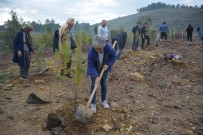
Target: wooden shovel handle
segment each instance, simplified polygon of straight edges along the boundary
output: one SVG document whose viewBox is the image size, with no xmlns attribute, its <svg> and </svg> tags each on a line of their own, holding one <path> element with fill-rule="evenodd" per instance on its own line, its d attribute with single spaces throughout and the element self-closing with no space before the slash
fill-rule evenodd
<svg viewBox="0 0 203 135">
<path fill-rule="evenodd" d="M 117 42 L 115 39 L 113 46 L 112 44 L 112 48 L 114 48 L 116 46 Z"/>
<path fill-rule="evenodd" d="M 90 105 L 92 100 L 97 88 L 102 77 L 105 70 L 104 67 L 101 72 L 99 77 L 99 81 L 95 83 L 95 85 L 90 97 L 87 103 L 86 108 L 89 108 Z"/>
</svg>

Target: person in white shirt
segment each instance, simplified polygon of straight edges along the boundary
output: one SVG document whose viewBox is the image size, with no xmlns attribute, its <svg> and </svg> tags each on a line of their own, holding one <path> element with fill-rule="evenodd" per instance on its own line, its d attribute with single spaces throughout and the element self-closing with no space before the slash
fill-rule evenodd
<svg viewBox="0 0 203 135">
<path fill-rule="evenodd" d="M 107 26 L 106 25 L 106 20 L 102 20 L 102 22 L 100 26 L 98 27 L 97 34 L 100 36 L 104 37 L 107 43 L 109 43 L 109 31 Z"/>
</svg>

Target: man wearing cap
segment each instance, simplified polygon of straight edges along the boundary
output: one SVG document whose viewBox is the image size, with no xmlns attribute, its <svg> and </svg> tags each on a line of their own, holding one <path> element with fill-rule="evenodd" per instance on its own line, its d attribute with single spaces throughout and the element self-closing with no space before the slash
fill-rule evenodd
<svg viewBox="0 0 203 135">
<path fill-rule="evenodd" d="M 61 59 L 62 63 L 61 71 L 61 75 L 66 75 L 67 77 L 72 78 L 72 75 L 70 73 L 71 66 L 72 60 L 71 61 L 72 55 L 72 50 L 76 48 L 72 48 L 72 45 L 70 45 L 74 42 L 75 44 L 75 40 L 72 32 L 72 29 L 74 25 L 74 18 L 68 18 L 68 19 L 65 24 L 62 25 L 59 30 L 59 51 L 62 55 Z M 65 62 L 67 58 L 66 57 L 66 50 L 70 48 L 71 49 L 69 57 L 69 60 L 66 62 Z"/>
<path fill-rule="evenodd" d="M 24 24 L 19 32 L 17 32 L 13 43 L 14 47 L 14 53 L 13 62 L 18 64 L 20 68 L 20 79 L 24 80 L 28 78 L 29 77 L 29 73 L 28 73 L 30 65 L 30 62 L 31 52 L 36 53 L 36 52 L 32 47 L 32 39 L 30 35 L 30 34 L 33 30 L 33 28 L 31 24 Z"/>
<path fill-rule="evenodd" d="M 108 28 L 106 24 L 106 20 L 102 20 L 101 24 L 98 28 L 97 33 L 98 35 L 104 37 L 107 43 L 109 43 L 109 32 Z"/>
</svg>

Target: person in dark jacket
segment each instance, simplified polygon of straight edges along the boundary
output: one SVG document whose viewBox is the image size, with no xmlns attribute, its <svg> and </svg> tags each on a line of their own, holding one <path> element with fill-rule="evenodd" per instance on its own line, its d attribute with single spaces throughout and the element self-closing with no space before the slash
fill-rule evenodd
<svg viewBox="0 0 203 135">
<path fill-rule="evenodd" d="M 32 47 L 32 39 L 30 35 L 30 34 L 33 30 L 33 28 L 31 24 L 26 24 L 24 25 L 23 25 L 21 30 L 18 32 L 17 32 L 13 43 L 14 47 L 14 53 L 13 62 L 18 64 L 20 68 L 20 79 L 24 80 L 28 78 L 29 77 L 29 73 L 30 62 L 31 52 L 36 53 L 36 52 Z"/>
<path fill-rule="evenodd" d="M 147 31 L 148 25 L 148 23 L 144 23 L 143 28 L 142 26 L 141 31 L 142 45 L 142 49 L 144 49 L 144 43 L 146 38 L 147 40 L 147 44 L 149 47 L 150 42 L 149 44 L 150 40 L 150 39 L 148 35 L 148 29 Z"/>
<path fill-rule="evenodd" d="M 187 41 L 190 43 L 188 44 L 192 44 L 192 40 L 193 28 L 191 24 L 189 24 L 186 30 L 187 34 Z"/>
<path fill-rule="evenodd" d="M 117 34 L 112 38 L 112 43 L 114 43 L 114 41 L 117 41 L 117 45 L 115 47 L 115 52 L 117 52 L 117 46 L 119 48 L 119 52 L 118 52 L 116 57 L 118 57 L 115 59 L 119 60 L 120 57 L 123 52 L 123 48 L 124 49 L 127 37 L 127 32 L 121 32 Z"/>
<path fill-rule="evenodd" d="M 55 30 L 54 34 L 53 45 L 53 52 L 55 53 L 56 50 L 59 51 L 59 30 Z"/>
<path fill-rule="evenodd" d="M 116 59 L 115 51 L 109 43 L 106 43 L 106 39 L 104 37 L 97 35 L 98 36 L 94 36 L 92 40 L 92 45 L 89 50 L 88 53 L 88 57 L 87 62 L 88 60 L 87 70 L 86 74 L 91 76 L 91 85 L 90 92 L 92 93 L 95 83 L 99 83 L 99 76 L 102 69 L 103 67 L 105 70 L 102 77 L 100 81 L 101 87 L 101 103 L 104 108 L 108 109 L 109 107 L 106 97 L 107 93 L 107 83 L 108 71 L 109 73 L 112 69 L 112 67 Z M 96 113 L 96 92 L 91 102 L 91 108 L 94 113 Z"/>
<path fill-rule="evenodd" d="M 133 39 L 132 48 L 133 51 L 137 50 L 138 44 L 139 44 L 140 32 L 141 34 L 140 27 L 140 22 L 137 22 L 137 25 L 133 27 L 132 31 L 133 35 Z"/>
</svg>

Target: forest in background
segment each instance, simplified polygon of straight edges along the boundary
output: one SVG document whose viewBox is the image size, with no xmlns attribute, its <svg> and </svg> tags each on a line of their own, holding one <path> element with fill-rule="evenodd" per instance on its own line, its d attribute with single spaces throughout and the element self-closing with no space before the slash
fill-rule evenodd
<svg viewBox="0 0 203 135">
<path fill-rule="evenodd" d="M 138 9 L 137 10 L 138 13 L 113 19 L 111 20 L 106 20 L 111 24 L 109 25 L 116 26 L 123 27 L 123 29 L 127 29 L 123 26 L 119 26 L 121 21 L 122 23 L 126 20 L 125 24 L 130 24 L 131 26 L 131 23 L 135 24 L 135 21 L 130 20 L 129 18 L 131 18 L 135 20 L 139 18 L 140 17 L 147 16 L 151 16 L 153 20 L 153 24 L 151 25 L 155 26 L 160 24 L 159 20 L 161 19 L 166 20 L 171 20 L 171 22 L 175 22 L 174 20 L 178 21 L 174 24 L 178 26 L 182 24 L 181 20 L 186 20 L 183 18 L 191 19 L 195 20 L 196 19 L 203 19 L 203 17 L 201 13 L 203 12 L 203 5 L 198 6 L 198 5 L 193 6 L 187 5 L 181 4 L 183 5 L 177 4 L 177 5 L 162 3 L 163 2 L 158 2 L 156 3 L 152 3 L 145 7 Z M 46 31 L 47 27 L 49 27 L 54 31 L 60 27 L 60 25 L 61 24 L 57 23 L 57 20 L 51 19 L 46 19 L 44 23 L 42 23 L 39 19 L 37 22 L 37 20 L 30 22 L 34 28 L 35 32 L 42 32 Z M 95 25 L 99 25 L 100 23 L 99 21 L 97 24 L 91 25 L 88 23 L 79 23 L 76 19 L 75 27 L 74 25 L 74 30 L 77 32 L 86 30 L 84 31 L 90 32 L 91 29 L 93 31 Z M 6 25 L 6 21 L 4 25 L 0 25 L 0 32 L 4 31 L 7 27 Z M 21 23 L 23 22 L 23 18 L 19 18 L 19 19 Z M 187 14 L 188 16 L 190 12 L 193 15 L 191 15 L 187 18 Z M 158 15 L 158 20 L 154 17 Z M 177 11 L 177 16 L 173 17 L 176 13 Z M 12 11 L 10 12 L 14 12 L 16 11 Z M 179 20 L 180 22 L 179 24 L 178 22 Z M 172 12 L 169 11 L 174 11 Z"/>
<path fill-rule="evenodd" d="M 152 3 L 150 4 L 146 7 L 144 7 L 136 10 L 139 12 L 139 13 L 147 11 L 159 9 L 164 8 L 177 8 L 175 9 L 183 8 L 198 9 L 203 9 L 203 5 L 200 6 L 196 5 L 195 6 L 187 5 L 181 4 L 183 5 L 177 4 L 178 5 L 171 4 L 167 4 L 160 2 L 156 2 L 158 3 Z"/>
<path fill-rule="evenodd" d="M 157 33 L 159 26 L 163 21 L 167 22 L 168 28 L 169 26 L 170 35 L 173 36 L 174 31 L 181 33 L 185 33 L 185 30 L 188 24 L 192 24 L 196 33 L 196 28 L 202 26 L 203 15 L 203 5 L 199 6 L 195 6 L 179 5 L 181 4 L 175 5 L 168 5 L 164 3 L 158 2 L 150 4 L 146 7 L 138 9 L 138 13 L 122 17 L 119 17 L 111 20 L 107 20 L 107 24 L 110 30 L 112 36 L 121 31 L 126 31 L 130 36 L 132 28 L 136 23 L 138 21 L 143 22 L 141 23 L 148 22 L 150 25 L 150 32 L 154 38 Z M 38 21 L 34 21 L 30 22 L 34 28 L 33 37 L 35 45 L 36 46 L 52 47 L 54 31 L 60 27 L 59 23 L 53 19 L 46 19 L 44 23 Z M 4 25 L 0 25 L 0 49 L 3 54 L 13 49 L 12 41 L 13 41 L 16 32 L 20 29 L 22 24 L 25 23 L 22 18 L 17 15 L 14 10 L 10 12 L 12 18 L 4 23 Z M 77 35 L 83 36 L 85 42 L 88 46 L 92 35 L 96 34 L 97 28 L 100 24 L 100 22 L 91 26 L 89 23 L 80 23 L 76 20 L 74 28 L 74 34 Z M 127 44 L 131 44 L 131 37 L 128 35 Z"/>
</svg>

